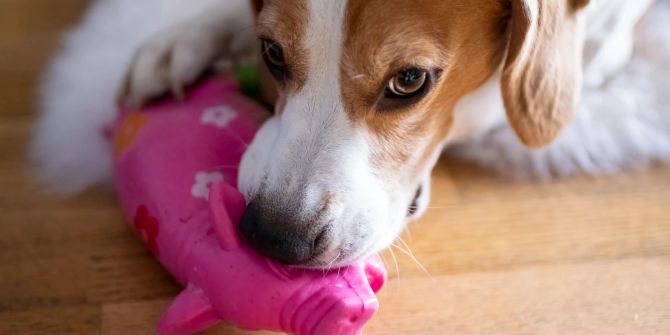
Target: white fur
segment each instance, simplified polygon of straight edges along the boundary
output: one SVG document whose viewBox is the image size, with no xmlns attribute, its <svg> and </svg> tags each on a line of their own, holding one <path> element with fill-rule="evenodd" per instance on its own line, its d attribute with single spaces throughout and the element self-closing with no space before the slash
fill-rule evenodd
<svg viewBox="0 0 670 335">
<path fill-rule="evenodd" d="M 652 4 L 654 0 L 638 0 L 634 1 L 624 0 L 592 0 L 587 9 L 588 23 L 586 41 L 584 51 L 584 82 L 585 86 L 595 88 L 604 84 L 608 77 L 615 73 L 628 63 L 632 55 L 635 39 L 635 26 Z"/>
<path fill-rule="evenodd" d="M 593 78 L 582 94 L 582 105 L 574 120 L 558 138 L 546 148 L 535 150 L 525 149 L 505 121 L 494 127 L 483 127 L 452 145 L 448 152 L 471 159 L 502 174 L 525 178 L 530 177 L 548 178 L 569 176 L 579 172 L 598 173 L 618 171 L 623 168 L 644 166 L 654 161 L 670 161 L 670 66 L 670 7 L 667 2 L 659 2 L 642 23 L 638 33 L 636 51 L 631 61 L 624 65 L 616 65 L 621 63 L 619 51 L 625 54 L 627 50 L 610 49 L 614 45 L 628 45 L 628 42 L 610 42 L 611 39 L 633 38 L 634 21 L 619 12 L 614 11 L 615 16 L 606 21 L 615 26 L 623 25 L 618 19 L 628 23 L 627 29 L 617 28 L 624 35 L 607 35 L 607 39 L 601 42 L 604 51 L 594 53 L 596 58 L 609 53 L 615 60 L 604 67 L 589 61 L 585 72 Z M 457 109 L 457 118 L 468 118 L 463 111 Z M 629 14 L 640 15 L 640 11 L 631 11 L 629 6 L 624 8 Z M 491 113 L 502 113 L 502 109 L 494 109 Z M 494 92 L 490 99 L 500 99 Z M 631 4 L 630 0 L 622 4 Z M 589 33 L 593 39 L 594 33 Z"/>
<path fill-rule="evenodd" d="M 448 143 L 459 143 L 483 136 L 493 128 L 505 122 L 505 113 L 502 100 L 500 81 L 501 79 L 501 71 L 499 70 L 479 88 L 460 99 L 454 108 L 454 119 L 448 137 Z"/>
</svg>

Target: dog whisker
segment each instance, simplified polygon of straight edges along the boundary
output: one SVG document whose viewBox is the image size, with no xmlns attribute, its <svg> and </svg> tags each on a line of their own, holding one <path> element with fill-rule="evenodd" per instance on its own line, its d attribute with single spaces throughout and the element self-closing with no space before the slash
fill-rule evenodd
<svg viewBox="0 0 670 335">
<path fill-rule="evenodd" d="M 213 166 L 208 168 L 212 170 L 221 169 L 230 169 L 235 170 L 239 169 L 239 166 L 237 165 L 219 165 L 217 166 Z"/>
<path fill-rule="evenodd" d="M 431 209 L 450 209 L 458 207 L 456 206 L 429 206 L 424 208 Z M 418 209 L 420 208 L 417 206 L 410 206 L 407 208 L 415 210 Z"/>
<path fill-rule="evenodd" d="M 329 262 L 327 267 L 327 271 L 329 271 L 331 270 L 333 265 L 339 258 L 341 254 L 341 249 L 336 256 Z"/>
<path fill-rule="evenodd" d="M 350 77 L 350 80 L 359 80 L 364 78 L 368 75 L 362 74 L 358 74 L 360 75 L 357 75 Z"/>
<path fill-rule="evenodd" d="M 405 248 L 403 248 L 392 242 L 392 246 L 394 246 L 411 258 L 418 268 L 431 278 L 433 278 L 433 277 L 425 267 L 416 257 L 407 243 L 400 237 L 398 237 L 398 240 L 403 244 Z"/>
<path fill-rule="evenodd" d="M 234 31 L 237 33 L 252 29 L 255 29 L 255 25 L 248 25 L 240 28 Z"/>
<path fill-rule="evenodd" d="M 243 145 L 245 149 L 248 148 L 249 144 L 240 137 L 236 132 L 232 131 L 228 128 L 225 128 L 226 131 L 236 139 L 239 143 Z"/>
<path fill-rule="evenodd" d="M 412 234 L 412 233 L 410 229 L 409 225 L 405 227 L 405 232 L 407 236 L 411 243 L 412 239 L 413 241 Z"/>
<path fill-rule="evenodd" d="M 396 271 L 396 277 L 398 282 L 400 282 L 399 265 L 395 254 L 392 248 L 390 246 L 388 249 L 390 252 L 394 262 L 394 266 Z M 393 244 L 392 245 L 393 247 Z"/>
</svg>

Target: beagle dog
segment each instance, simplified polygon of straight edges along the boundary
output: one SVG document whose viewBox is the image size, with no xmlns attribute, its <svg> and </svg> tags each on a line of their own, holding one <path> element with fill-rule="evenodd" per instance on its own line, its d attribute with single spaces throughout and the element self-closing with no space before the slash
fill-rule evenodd
<svg viewBox="0 0 670 335">
<path fill-rule="evenodd" d="M 110 112 L 91 115 L 95 101 L 113 105 L 116 95 L 125 103 L 138 105 L 169 90 L 177 95 L 215 62 L 257 52 L 262 60 L 267 92 L 275 107 L 273 117 L 262 127 L 243 158 L 238 185 L 249 203 L 240 228 L 253 245 L 268 256 L 302 267 L 342 266 L 389 246 L 409 221 L 423 215 L 429 201 L 431 171 L 444 148 L 459 148 L 464 155 L 487 162 L 508 162 L 504 169 L 563 175 L 578 171 L 599 171 L 628 165 L 625 158 L 613 163 L 599 139 L 574 148 L 576 158 L 557 155 L 550 149 L 526 150 L 548 146 L 553 141 L 581 141 L 577 130 L 565 130 L 582 112 L 587 93 L 604 91 L 631 59 L 636 26 L 652 4 L 652 0 L 257 0 L 101 0 L 93 7 L 81 27 L 70 34 L 45 83 L 42 118 L 38 125 L 34 150 L 48 178 L 71 182 L 64 190 L 73 192 L 107 175 L 109 159 L 101 156 L 105 146 L 92 139 L 95 125 L 111 119 Z M 667 112 L 661 122 L 643 123 L 657 134 L 629 152 L 641 161 L 670 158 Z M 606 134 L 630 140 L 632 133 L 616 128 L 619 122 L 602 120 Z M 74 102 L 72 90 L 92 101 Z M 589 164 L 576 162 L 585 149 Z M 489 134 L 503 134 L 504 139 L 492 142 Z"/>
</svg>

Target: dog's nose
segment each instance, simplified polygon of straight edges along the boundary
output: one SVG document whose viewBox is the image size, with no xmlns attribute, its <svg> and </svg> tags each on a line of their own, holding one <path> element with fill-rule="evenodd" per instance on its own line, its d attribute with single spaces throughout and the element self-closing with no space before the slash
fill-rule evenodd
<svg viewBox="0 0 670 335">
<path fill-rule="evenodd" d="M 242 217 L 240 225 L 240 232 L 252 246 L 266 256 L 270 257 L 290 265 L 298 265 L 305 264 L 316 256 L 321 251 L 324 240 L 324 230 L 314 229 L 303 222 L 292 222 L 291 215 L 277 215 L 276 211 L 267 211 L 251 201 L 247 207 Z"/>
</svg>

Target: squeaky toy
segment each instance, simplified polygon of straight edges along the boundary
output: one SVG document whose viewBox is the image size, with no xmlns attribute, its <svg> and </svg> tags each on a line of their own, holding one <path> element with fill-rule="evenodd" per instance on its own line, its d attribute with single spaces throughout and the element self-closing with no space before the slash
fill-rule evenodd
<svg viewBox="0 0 670 335">
<path fill-rule="evenodd" d="M 189 92 L 184 101 L 164 100 L 141 110 L 123 110 L 113 130 L 114 175 L 120 203 L 132 226 L 154 255 L 184 288 L 164 314 L 158 325 L 158 333 L 164 335 L 183 335 L 201 331 L 222 320 L 244 329 L 279 331 L 300 335 L 360 334 L 364 325 L 378 309 L 376 293 L 386 281 L 386 272 L 377 256 L 343 268 L 330 271 L 300 269 L 288 266 L 262 256 L 238 237 L 237 226 L 245 206 L 245 200 L 236 189 L 238 166 L 245 149 L 268 114 L 263 109 L 239 92 L 235 81 L 229 77 L 223 76 L 204 81 Z"/>
</svg>

